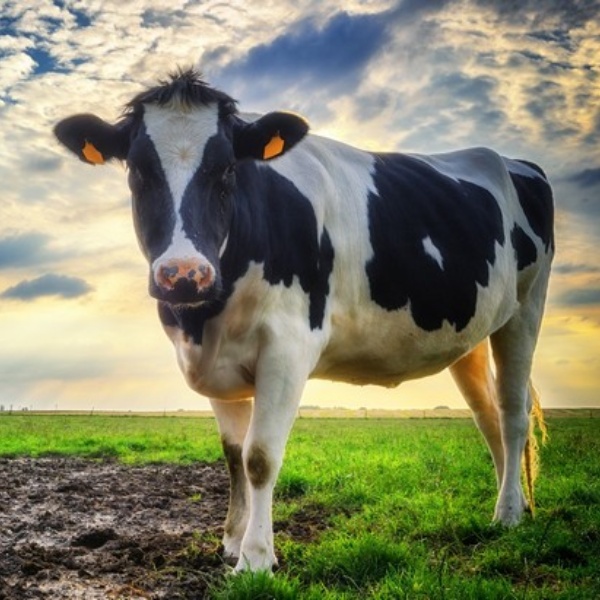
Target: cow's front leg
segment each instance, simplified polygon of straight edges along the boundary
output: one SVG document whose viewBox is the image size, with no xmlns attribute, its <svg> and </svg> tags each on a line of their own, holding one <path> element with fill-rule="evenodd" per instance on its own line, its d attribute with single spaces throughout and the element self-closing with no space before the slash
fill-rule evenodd
<svg viewBox="0 0 600 600">
<path fill-rule="evenodd" d="M 242 540 L 248 523 L 249 511 L 248 485 L 242 457 L 243 447 L 252 412 L 252 400 L 232 401 L 223 401 L 211 399 L 211 404 L 219 427 L 224 454 L 226 459 L 230 478 L 230 492 L 228 512 L 225 523 L 223 541 L 225 558 L 239 558 Z"/>
<path fill-rule="evenodd" d="M 264 364 L 264 360 L 257 371 L 256 394 L 251 422 L 244 445 L 243 456 L 246 473 L 249 482 L 250 502 L 250 516 L 245 534 L 242 542 L 239 560 L 236 566 L 236 571 L 250 570 L 254 571 L 269 570 L 277 564 L 274 548 L 272 521 L 272 508 L 273 492 L 283 459 L 284 452 L 289 433 L 297 412 L 299 402 L 307 377 L 306 370 L 299 366 L 299 361 L 285 361 L 279 356 L 273 358 L 270 364 Z"/>
</svg>

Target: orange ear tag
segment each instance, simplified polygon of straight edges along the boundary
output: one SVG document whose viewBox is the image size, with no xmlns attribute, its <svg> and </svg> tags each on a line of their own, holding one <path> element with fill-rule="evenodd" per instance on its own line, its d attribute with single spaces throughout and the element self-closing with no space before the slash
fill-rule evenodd
<svg viewBox="0 0 600 600">
<path fill-rule="evenodd" d="M 95 165 L 98 164 L 104 164 L 105 160 L 103 156 L 97 149 L 93 144 L 86 140 L 82 152 L 83 155 L 88 162 Z"/>
<path fill-rule="evenodd" d="M 283 153 L 285 142 L 280 136 L 279 131 L 270 141 L 265 147 L 263 157 L 266 160 L 276 157 Z"/>
</svg>

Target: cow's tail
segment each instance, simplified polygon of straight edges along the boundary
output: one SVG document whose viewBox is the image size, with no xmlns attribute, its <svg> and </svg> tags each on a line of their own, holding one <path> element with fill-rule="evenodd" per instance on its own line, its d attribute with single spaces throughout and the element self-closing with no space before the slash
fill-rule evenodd
<svg viewBox="0 0 600 600">
<path fill-rule="evenodd" d="M 539 449 L 538 440 L 536 434 L 536 428 L 540 430 L 542 444 L 545 444 L 548 438 L 547 428 L 545 422 L 539 394 L 530 380 L 529 385 L 529 392 L 532 403 L 532 407 L 530 416 L 528 437 L 526 441 L 523 460 L 523 469 L 527 493 L 527 497 L 532 515 L 535 511 L 534 488 L 535 481 L 539 470 Z"/>
</svg>

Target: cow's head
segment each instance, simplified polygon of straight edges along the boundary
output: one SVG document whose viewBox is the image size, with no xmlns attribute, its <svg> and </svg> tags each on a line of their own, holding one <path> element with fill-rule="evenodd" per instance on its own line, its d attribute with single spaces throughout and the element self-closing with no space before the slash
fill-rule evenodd
<svg viewBox="0 0 600 600">
<path fill-rule="evenodd" d="M 135 227 L 141 249 L 150 264 L 150 294 L 157 299 L 173 304 L 197 304 L 213 300 L 218 296 L 220 285 L 220 258 L 226 248 L 236 189 L 236 165 L 243 160 L 270 160 L 286 152 L 306 135 L 309 127 L 301 117 L 285 112 L 270 113 L 253 122 L 244 122 L 237 113 L 234 99 L 206 85 L 194 70 L 173 74 L 168 81 L 137 96 L 128 104 L 124 118 L 114 126 L 91 114 L 74 115 L 58 123 L 54 131 L 58 139 L 84 162 L 95 165 L 114 159 L 127 161 Z"/>
</svg>

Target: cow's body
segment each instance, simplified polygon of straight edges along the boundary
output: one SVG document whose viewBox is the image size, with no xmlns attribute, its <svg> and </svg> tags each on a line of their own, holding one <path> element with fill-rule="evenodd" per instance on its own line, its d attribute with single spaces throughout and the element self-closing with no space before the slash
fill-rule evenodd
<svg viewBox="0 0 600 600">
<path fill-rule="evenodd" d="M 492 151 L 480 148 L 431 157 L 392 155 L 380 157 L 311 135 L 295 151 L 266 166 L 246 165 L 249 179 L 275 180 L 250 201 L 261 205 L 264 210 L 251 210 L 241 202 L 236 208 L 245 233 L 230 234 L 221 269 L 232 290 L 218 316 L 207 306 L 206 315 L 218 337 L 210 343 L 220 346 L 213 365 L 198 375 L 204 321 L 202 309 L 161 309 L 161 317 L 178 349 L 181 365 L 191 386 L 204 395 L 229 398 L 253 395 L 252 379 L 262 337 L 270 327 L 299 341 L 310 376 L 362 384 L 394 385 L 445 369 L 508 321 L 514 313 L 533 273 L 516 270 L 511 233 L 518 226 L 536 246 L 534 255 L 546 256 L 549 240 L 537 238 L 522 209 L 508 169 L 512 166 L 514 177 L 542 178 L 538 172 L 522 163 L 504 160 Z M 380 207 L 379 236 L 370 230 L 369 205 L 383 204 L 372 173 L 377 169 L 395 185 L 394 207 Z M 294 184 L 296 199 L 290 202 L 290 192 L 280 196 L 280 178 Z M 228 258 L 235 251 L 239 255 L 232 259 L 234 276 L 227 278 Z M 379 255 L 373 250 L 373 236 L 380 240 Z M 431 194 L 438 194 L 439 205 L 431 208 Z M 462 206 L 445 191 L 450 185 Z M 394 165 L 401 164 L 404 170 L 395 176 Z M 253 246 L 261 250 L 253 257 Z"/>
<path fill-rule="evenodd" d="M 158 299 L 161 322 L 175 346 L 180 367 L 190 387 L 212 398 L 231 474 L 231 499 L 224 540 L 226 553 L 238 557 L 238 569 L 267 569 L 275 562 L 270 514 L 273 490 L 287 438 L 306 380 L 311 377 L 391 386 L 450 367 L 492 452 L 500 489 L 495 518 L 509 525 L 518 522 L 526 505 L 519 480 L 519 464 L 526 443 L 531 396 L 529 384 L 532 357 L 541 320 L 553 250 L 551 191 L 542 172 L 532 164 L 506 159 L 482 148 L 434 156 L 369 153 L 304 132 L 296 117 L 274 113 L 250 125 L 239 117 L 220 93 L 195 100 L 172 88 L 185 79 L 190 85 L 203 86 L 190 72 L 134 100 L 130 115 L 109 134 L 88 116 L 71 118 L 57 128 L 58 138 L 90 163 L 89 154 L 80 155 L 85 140 L 106 155 L 128 160 L 138 236 L 151 266 L 150 291 Z M 490 337 L 499 381 L 495 382 L 488 361 L 488 341 Z M 255 147 L 257 139 L 268 147 L 263 156 L 274 161 L 264 162 Z M 74 129 L 87 129 L 72 143 Z M 280 133 L 287 147 L 278 148 Z M 235 161 L 235 179 L 229 168 Z"/>
</svg>

